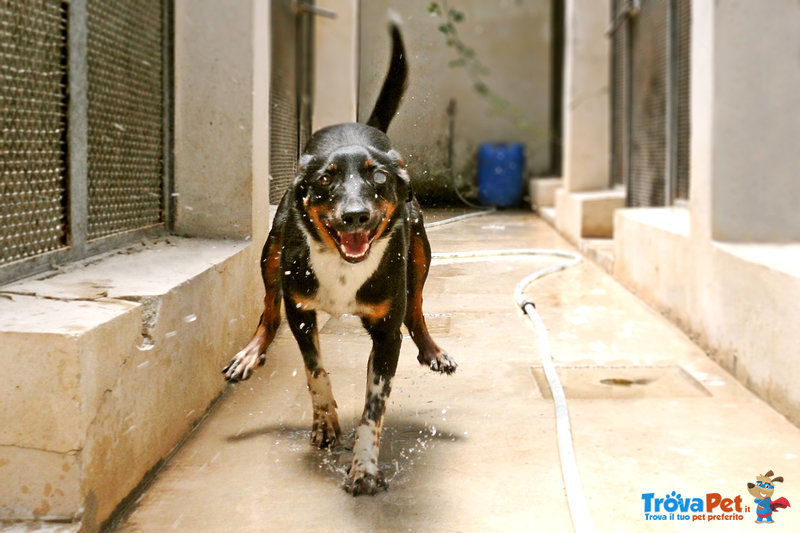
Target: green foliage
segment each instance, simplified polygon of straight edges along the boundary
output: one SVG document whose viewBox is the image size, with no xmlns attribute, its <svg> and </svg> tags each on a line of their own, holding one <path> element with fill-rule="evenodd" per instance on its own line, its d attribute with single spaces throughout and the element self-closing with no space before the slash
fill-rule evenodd
<svg viewBox="0 0 800 533">
<path fill-rule="evenodd" d="M 431 2 L 426 10 L 433 16 L 443 20 L 438 26 L 438 31 L 444 35 L 446 45 L 455 51 L 457 57 L 447 62 L 450 68 L 463 68 L 470 77 L 475 91 L 488 102 L 492 110 L 496 114 L 505 116 L 512 120 L 516 127 L 523 130 L 529 126 L 520 108 L 512 104 L 494 90 L 486 79 L 491 74 L 490 69 L 480 62 L 474 49 L 470 47 L 462 40 L 456 26 L 465 20 L 465 13 L 454 8 L 450 8 L 447 1 L 440 2 Z"/>
</svg>

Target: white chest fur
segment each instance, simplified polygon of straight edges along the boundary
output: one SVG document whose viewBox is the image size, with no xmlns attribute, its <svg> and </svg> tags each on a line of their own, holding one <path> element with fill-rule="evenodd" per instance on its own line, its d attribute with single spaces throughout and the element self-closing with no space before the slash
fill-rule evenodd
<svg viewBox="0 0 800 533">
<path fill-rule="evenodd" d="M 344 314 L 359 314 L 359 305 L 356 299 L 357 292 L 377 269 L 390 240 L 388 235 L 372 244 L 369 254 L 363 261 L 353 264 L 342 259 L 339 253 L 330 249 L 322 243 L 314 241 L 306 234 L 310 250 L 310 263 L 319 284 L 318 290 L 311 304 L 313 308 L 322 310 L 333 316 L 340 316 Z"/>
</svg>

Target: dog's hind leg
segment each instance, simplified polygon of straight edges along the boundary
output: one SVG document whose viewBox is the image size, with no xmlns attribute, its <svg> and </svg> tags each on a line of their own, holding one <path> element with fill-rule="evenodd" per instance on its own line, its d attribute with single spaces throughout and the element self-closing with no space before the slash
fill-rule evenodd
<svg viewBox="0 0 800 533">
<path fill-rule="evenodd" d="M 280 261 L 281 247 L 280 228 L 274 227 L 269 236 L 262 251 L 261 266 L 262 276 L 265 287 L 264 309 L 255 332 L 249 343 L 231 359 L 222 370 L 226 380 L 233 381 L 245 380 L 249 378 L 256 366 L 264 364 L 266 349 L 273 340 L 281 320 L 280 312 L 281 308 Z"/>
<path fill-rule="evenodd" d="M 456 362 L 434 342 L 427 329 L 422 308 L 422 297 L 424 285 L 428 274 L 431 258 L 430 245 L 425 232 L 423 219 L 419 208 L 415 205 L 411 212 L 409 254 L 407 265 L 407 300 L 406 313 L 404 322 L 414 342 L 419 349 L 418 360 L 422 365 L 428 366 L 433 370 L 441 373 L 452 374 L 457 368 Z"/>
<path fill-rule="evenodd" d="M 302 310 L 290 295 L 285 295 L 287 320 L 300 349 L 304 361 L 308 388 L 312 399 L 313 418 L 311 438 L 311 445 L 321 448 L 333 447 L 340 441 L 341 435 L 337 411 L 337 405 L 333 395 L 331 382 L 328 374 L 321 363 L 316 315 L 315 311 Z"/>
</svg>

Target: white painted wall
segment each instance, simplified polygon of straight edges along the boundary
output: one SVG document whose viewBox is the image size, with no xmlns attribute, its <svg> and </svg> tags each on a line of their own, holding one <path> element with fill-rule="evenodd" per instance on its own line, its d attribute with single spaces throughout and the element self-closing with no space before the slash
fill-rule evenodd
<svg viewBox="0 0 800 533">
<path fill-rule="evenodd" d="M 356 121 L 357 86 L 358 80 L 358 37 L 359 33 L 358 14 L 358 0 L 317 0 L 316 6 L 336 13 L 336 19 L 331 19 L 320 16 L 315 17 L 314 78 L 314 91 L 312 125 L 314 131 L 326 126 L 346 122 Z"/>
<path fill-rule="evenodd" d="M 447 151 L 449 137 L 447 107 L 451 98 L 458 100 L 454 145 L 455 169 L 459 183 L 475 183 L 478 144 L 485 142 L 521 141 L 526 144 L 528 172 L 543 176 L 550 168 L 551 14 L 550 1 L 532 0 L 499 0 L 493 3 L 482 0 L 464 0 L 450 4 L 465 13 L 466 19 L 456 26 L 462 39 L 476 51 L 477 56 L 491 71 L 488 81 L 496 91 L 521 109 L 530 127 L 519 130 L 509 118 L 493 115 L 490 105 L 474 90 L 472 81 L 463 69 L 449 67 L 448 63 L 457 57 L 436 27 L 443 21 L 428 14 L 429 0 L 369 0 L 361 3 L 361 72 L 359 98 L 359 116 L 362 121 L 369 116 L 386 73 L 390 56 L 387 14 L 390 8 L 403 18 L 403 30 L 410 67 L 410 80 L 404 101 L 389 131 L 390 136 L 406 157 L 418 193 L 440 190 L 442 183 L 448 183 Z"/>
<path fill-rule="evenodd" d="M 565 192 L 575 192 L 603 190 L 609 188 L 609 123 L 610 117 L 609 94 L 610 42 L 605 33 L 609 26 L 609 0 L 566 0 L 565 27 L 564 108 L 563 175 Z"/>
<path fill-rule="evenodd" d="M 767 2 L 745 1 L 716 2 L 714 6 L 713 53 L 713 172 L 711 176 L 711 217 L 713 237 L 718 240 L 741 242 L 787 242 L 800 240 L 800 3 L 795 0 L 771 0 Z"/>
<path fill-rule="evenodd" d="M 630 209 L 616 211 L 614 275 L 643 298 L 679 322 L 720 364 L 794 422 L 800 424 L 800 366 L 800 333 L 794 325 L 800 323 L 800 194 L 800 91 L 800 5 L 795 1 L 762 2 L 697 0 L 692 3 L 690 200 L 688 208 Z"/>
</svg>

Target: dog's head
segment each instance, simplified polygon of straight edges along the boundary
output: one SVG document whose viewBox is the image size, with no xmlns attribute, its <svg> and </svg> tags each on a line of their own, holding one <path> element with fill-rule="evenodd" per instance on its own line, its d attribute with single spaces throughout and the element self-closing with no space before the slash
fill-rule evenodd
<svg viewBox="0 0 800 533">
<path fill-rule="evenodd" d="M 747 486 L 750 494 L 757 498 L 770 498 L 774 492 L 774 482 L 783 482 L 783 476 L 771 477 L 775 474 L 771 470 L 762 476 L 760 475 L 756 477 L 756 483 L 748 483 Z"/>
<path fill-rule="evenodd" d="M 312 138 L 301 157 L 294 185 L 297 205 L 303 216 L 304 223 L 312 237 L 338 252 L 346 262 L 357 263 L 367 258 L 373 242 L 385 235 L 391 229 L 398 207 L 411 198 L 410 180 L 399 153 L 390 147 L 384 135 L 373 128 L 363 127 L 370 136 L 350 135 L 343 138 L 323 129 Z M 361 125 L 346 125 L 350 127 L 361 127 Z"/>
</svg>

